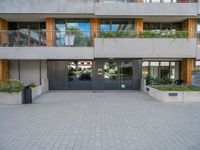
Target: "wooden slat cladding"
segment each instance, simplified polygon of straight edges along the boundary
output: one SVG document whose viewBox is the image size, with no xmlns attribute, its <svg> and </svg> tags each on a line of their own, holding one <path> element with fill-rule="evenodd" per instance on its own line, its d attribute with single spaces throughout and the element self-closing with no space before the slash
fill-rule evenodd
<svg viewBox="0 0 200 150">
<path fill-rule="evenodd" d="M 99 19 L 93 18 L 91 20 L 90 18 L 91 28 L 91 46 L 95 47 L 94 46 L 94 39 L 95 37 L 98 33 L 99 23 Z"/>
<path fill-rule="evenodd" d="M 0 60 L 0 83 L 2 83 L 7 82 L 8 78 L 8 61 L 6 60 Z"/>
<path fill-rule="evenodd" d="M 135 30 L 137 34 L 138 34 L 143 31 L 143 19 L 141 18 L 136 18 L 135 21 Z"/>
<path fill-rule="evenodd" d="M 9 34 L 5 31 L 8 30 L 8 22 L 0 18 L 0 31 L 1 29 L 0 36 L 0 41 L 1 41 L 0 45 L 5 45 L 9 43 L 8 35 Z"/>
<path fill-rule="evenodd" d="M 187 30 L 188 32 L 188 37 L 191 38 L 195 38 L 196 36 L 197 31 L 196 33 L 197 29 L 197 22 L 195 18 L 190 18 L 186 20 L 182 23 L 182 26 L 183 30 Z"/>
<path fill-rule="evenodd" d="M 186 58 L 182 60 L 181 65 L 181 78 L 184 82 L 185 84 L 190 85 L 191 85 L 192 81 L 192 70 L 194 69 L 195 63 L 195 59 L 191 58 Z"/>
<path fill-rule="evenodd" d="M 55 19 L 49 18 L 47 18 L 46 21 L 46 45 L 50 47 L 53 46 L 55 46 Z"/>
<path fill-rule="evenodd" d="M 0 36 L 1 42 L 0 44 L 5 45 L 3 44 L 8 44 L 9 40 L 8 39 L 8 35 L 6 31 L 2 31 L 4 30 L 8 30 L 8 22 L 0 18 L 0 28 L 1 32 Z M 5 82 L 8 80 L 8 61 L 6 60 L 0 60 L 0 83 Z"/>
</svg>

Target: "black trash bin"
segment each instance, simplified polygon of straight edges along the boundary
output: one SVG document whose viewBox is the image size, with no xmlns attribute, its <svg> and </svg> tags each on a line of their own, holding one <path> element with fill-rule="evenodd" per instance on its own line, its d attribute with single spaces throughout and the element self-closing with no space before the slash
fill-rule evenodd
<svg viewBox="0 0 200 150">
<path fill-rule="evenodd" d="M 30 85 L 26 86 L 25 85 L 23 92 L 23 104 L 31 104 L 32 102 L 32 91 Z"/>
</svg>

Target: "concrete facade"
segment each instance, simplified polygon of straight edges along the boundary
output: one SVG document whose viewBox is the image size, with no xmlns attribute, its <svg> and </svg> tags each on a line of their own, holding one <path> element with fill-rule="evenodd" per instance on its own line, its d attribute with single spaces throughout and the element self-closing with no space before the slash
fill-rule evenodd
<svg viewBox="0 0 200 150">
<path fill-rule="evenodd" d="M 46 59 L 94 59 L 94 48 L 90 47 L 0 47 L 0 59 L 4 58 L 7 59 L 16 59 L 20 60 L 27 59 L 37 60 Z"/>
<path fill-rule="evenodd" d="M 192 39 L 174 39 L 176 38 L 169 39 L 163 38 L 165 39 L 157 38 L 149 38 L 145 39 L 141 38 L 140 39 L 134 38 L 124 38 L 120 39 L 104 38 L 98 38 L 96 39 L 95 40 L 95 58 L 188 58 L 186 57 L 196 58 L 197 54 L 197 46 L 196 39 L 190 38 Z"/>
<path fill-rule="evenodd" d="M 94 12 L 94 1 L 92 0 L 75 0 L 77 1 L 71 0 L 61 0 L 57 1 L 51 0 L 33 0 L 35 1 L 29 0 L 11 0 L 9 1 L 5 0 L 1 0 L 0 10 L 0 14 L 7 14 L 11 13 L 20 14 L 52 14 L 78 14 L 76 13 L 83 14 L 93 14 Z"/>
<path fill-rule="evenodd" d="M 95 6 L 95 15 L 100 16 L 162 16 L 197 16 L 197 8 L 198 8 L 196 3 L 189 3 L 191 4 L 185 3 L 126 3 L 122 4 L 116 3 L 96 3 Z"/>
</svg>

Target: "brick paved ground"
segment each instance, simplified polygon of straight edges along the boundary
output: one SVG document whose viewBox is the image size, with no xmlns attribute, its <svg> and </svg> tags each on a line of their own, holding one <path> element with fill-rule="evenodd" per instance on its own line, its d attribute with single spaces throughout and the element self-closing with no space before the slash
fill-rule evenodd
<svg viewBox="0 0 200 150">
<path fill-rule="evenodd" d="M 51 92 L 36 99 L 35 103 L 31 105 L 16 105 L 12 106 L 4 105 L 0 105 L 0 150 L 200 150 L 200 103 L 192 104 L 165 104 L 158 102 L 150 97 L 139 92 L 99 92 L 95 93 L 89 92 L 75 92 L 71 91 L 66 92 Z"/>
</svg>

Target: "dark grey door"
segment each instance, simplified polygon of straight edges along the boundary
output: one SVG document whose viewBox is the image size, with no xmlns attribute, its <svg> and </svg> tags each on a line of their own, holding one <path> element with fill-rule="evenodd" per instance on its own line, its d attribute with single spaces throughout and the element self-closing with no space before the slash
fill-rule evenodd
<svg viewBox="0 0 200 150">
<path fill-rule="evenodd" d="M 66 90 L 67 88 L 68 77 L 67 76 L 67 69 L 66 65 L 67 65 L 66 61 L 47 61 L 47 68 L 49 83 L 49 89 L 52 90 Z"/>
</svg>

